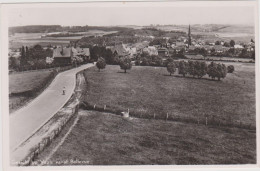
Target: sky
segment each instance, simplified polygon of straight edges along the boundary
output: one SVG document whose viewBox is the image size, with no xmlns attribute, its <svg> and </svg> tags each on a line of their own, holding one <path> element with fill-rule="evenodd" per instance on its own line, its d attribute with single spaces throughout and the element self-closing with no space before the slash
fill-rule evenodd
<svg viewBox="0 0 260 171">
<path fill-rule="evenodd" d="M 151 4 L 139 3 L 124 4 L 120 3 L 108 3 L 90 4 L 92 3 L 82 4 L 78 3 L 73 5 L 67 4 L 47 4 L 30 6 L 28 5 L 22 5 L 14 6 L 10 5 L 10 9 L 8 9 L 8 18 L 9 26 L 36 25 L 54 25 L 71 26 L 76 25 L 81 26 L 85 25 L 96 26 L 129 25 L 141 25 L 139 26 L 154 24 L 158 24 L 162 25 L 173 24 L 179 25 L 184 24 L 235 24 L 254 25 L 255 18 L 254 17 L 254 6 L 250 5 L 241 5 L 231 4 L 225 5 L 220 2 L 216 5 L 206 4 L 197 4 L 193 5 L 191 4 L 171 3 L 168 5 L 164 3 L 155 3 Z"/>
</svg>

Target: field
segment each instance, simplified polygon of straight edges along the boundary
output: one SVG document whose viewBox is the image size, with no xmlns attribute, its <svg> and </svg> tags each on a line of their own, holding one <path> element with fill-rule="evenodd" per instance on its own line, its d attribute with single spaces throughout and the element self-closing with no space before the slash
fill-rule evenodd
<svg viewBox="0 0 260 171">
<path fill-rule="evenodd" d="M 35 163 L 47 162 L 42 165 L 148 165 L 164 165 L 168 164 L 177 165 L 200 164 L 251 164 L 256 163 L 256 135 L 247 130 L 234 128 L 218 128 L 202 125 L 188 124 L 177 122 L 131 118 L 127 119 L 116 115 L 91 111 L 80 111 L 78 120 L 73 128 L 66 137 L 64 142 L 60 143 L 62 138 L 68 131 L 73 121 L 68 125 L 54 141 L 38 158 Z"/>
<path fill-rule="evenodd" d="M 198 120 L 203 121 L 206 116 L 224 122 L 230 122 L 240 124 L 255 126 L 255 119 L 256 115 L 255 108 L 255 83 L 254 64 L 234 63 L 226 63 L 235 65 L 235 72 L 227 75 L 226 79 L 219 81 L 212 81 L 206 75 L 203 79 L 191 78 L 192 77 L 185 78 L 177 75 L 169 76 L 166 69 L 161 67 L 141 67 L 135 66 L 125 74 L 120 70 L 119 66 L 108 66 L 99 73 L 97 68 L 88 69 L 85 73 L 87 80 L 87 92 L 85 95 L 85 102 L 94 105 L 103 107 L 104 105 L 108 108 L 124 111 L 130 108 L 130 115 L 139 116 L 150 118 L 152 117 L 164 119 L 168 112 L 169 118 L 181 118 L 184 120 Z"/>
<path fill-rule="evenodd" d="M 67 45 L 73 40 L 78 40 L 85 36 L 85 37 L 99 35 L 104 35 L 114 33 L 117 31 L 106 31 L 94 30 L 90 30 L 87 32 L 80 32 L 76 34 L 82 34 L 82 36 L 66 37 L 40 37 L 46 35 L 46 33 L 17 33 L 9 37 L 9 48 L 15 48 L 13 49 L 20 48 L 23 46 L 33 46 L 37 44 L 41 44 L 39 45 L 44 46 L 53 45 L 51 46 L 58 45 Z M 62 32 L 54 32 L 52 33 L 47 33 L 48 34 L 58 34 Z"/>
<path fill-rule="evenodd" d="M 9 104 L 10 112 L 11 112 L 27 103 L 34 95 L 40 91 L 54 78 L 53 71 L 51 70 L 43 70 L 39 71 L 36 71 L 26 72 L 11 74 L 9 76 Z"/>
</svg>

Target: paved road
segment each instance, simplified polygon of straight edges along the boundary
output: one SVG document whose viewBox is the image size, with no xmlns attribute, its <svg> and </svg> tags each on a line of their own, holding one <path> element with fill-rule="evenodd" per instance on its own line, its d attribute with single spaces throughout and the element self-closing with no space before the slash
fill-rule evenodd
<svg viewBox="0 0 260 171">
<path fill-rule="evenodd" d="M 15 112 L 11 114 L 9 119 L 10 131 L 10 150 L 12 151 L 16 148 L 23 142 L 27 139 L 34 133 L 43 125 L 56 113 L 64 106 L 69 99 L 73 93 L 75 88 L 76 82 L 76 73 L 82 70 L 93 66 L 93 64 L 87 64 L 58 74 L 48 88 L 26 106 Z M 66 89 L 66 94 L 62 96 L 62 90 L 65 85 Z"/>
</svg>

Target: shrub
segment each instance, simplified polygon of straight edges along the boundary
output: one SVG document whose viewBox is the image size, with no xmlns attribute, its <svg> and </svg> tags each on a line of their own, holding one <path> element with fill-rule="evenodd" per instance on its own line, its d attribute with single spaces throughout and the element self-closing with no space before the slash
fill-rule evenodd
<svg viewBox="0 0 260 171">
<path fill-rule="evenodd" d="M 100 69 L 104 69 L 106 66 L 106 62 L 104 58 L 100 57 L 97 62 L 96 65 L 96 66 L 99 70 L 100 72 Z"/>
<path fill-rule="evenodd" d="M 176 64 L 173 62 L 169 62 L 167 65 L 167 70 L 170 74 L 170 75 L 176 71 Z"/>
<path fill-rule="evenodd" d="M 233 73 L 234 71 L 234 66 L 233 65 L 229 65 L 227 68 L 227 72 L 229 73 Z"/>
<path fill-rule="evenodd" d="M 120 59 L 120 64 L 119 64 L 121 69 L 125 71 L 126 74 L 126 70 L 130 70 L 132 67 L 131 59 L 127 57 Z"/>
</svg>

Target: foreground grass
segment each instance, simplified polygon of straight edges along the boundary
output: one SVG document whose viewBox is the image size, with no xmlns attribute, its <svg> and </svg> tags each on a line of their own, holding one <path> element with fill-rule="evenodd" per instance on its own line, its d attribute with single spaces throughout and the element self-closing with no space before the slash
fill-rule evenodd
<svg viewBox="0 0 260 171">
<path fill-rule="evenodd" d="M 156 164 L 160 165 L 169 164 L 175 165 L 200 164 L 251 164 L 256 163 L 256 135 L 247 130 L 235 128 L 219 128 L 209 127 L 202 125 L 190 124 L 186 124 L 178 122 L 167 122 L 159 120 L 137 119 L 136 118 L 128 119 L 115 115 L 91 111 L 81 111 L 79 117 L 78 123 L 74 127 L 65 141 L 48 161 L 44 161 L 49 154 L 60 140 L 63 134 L 65 134 L 68 128 L 65 128 L 59 137 L 39 156 L 38 161 L 49 163 L 46 165 L 85 165 L 86 163 L 92 165 L 147 165 Z"/>
<path fill-rule="evenodd" d="M 90 68 L 85 73 L 87 81 L 87 91 L 85 95 L 85 101 L 89 103 L 99 105 L 126 111 L 128 107 L 132 113 L 138 113 L 142 115 L 149 115 L 159 117 L 166 117 L 167 112 L 171 118 L 175 118 L 179 117 L 186 118 L 202 118 L 205 116 L 220 118 L 225 121 L 240 123 L 255 126 L 255 81 L 254 64 L 232 63 L 227 63 L 227 65 L 233 64 L 235 67 L 235 73 L 226 75 L 228 76 L 223 81 L 212 81 L 205 77 L 201 79 L 186 78 L 178 76 L 168 76 L 166 68 L 154 67 L 134 67 L 125 74 L 120 71 L 119 66 L 107 66 L 105 70 L 98 72 L 96 68 Z"/>
<path fill-rule="evenodd" d="M 40 71 L 35 71 L 18 73 L 9 75 L 9 95 L 11 95 L 9 98 L 9 107 L 10 113 L 11 113 L 24 105 L 30 101 L 34 96 L 35 95 L 41 91 L 41 89 L 45 87 L 53 78 L 51 75 L 53 71 L 51 70 L 42 70 Z M 31 92 L 29 96 L 27 92 Z"/>
</svg>

